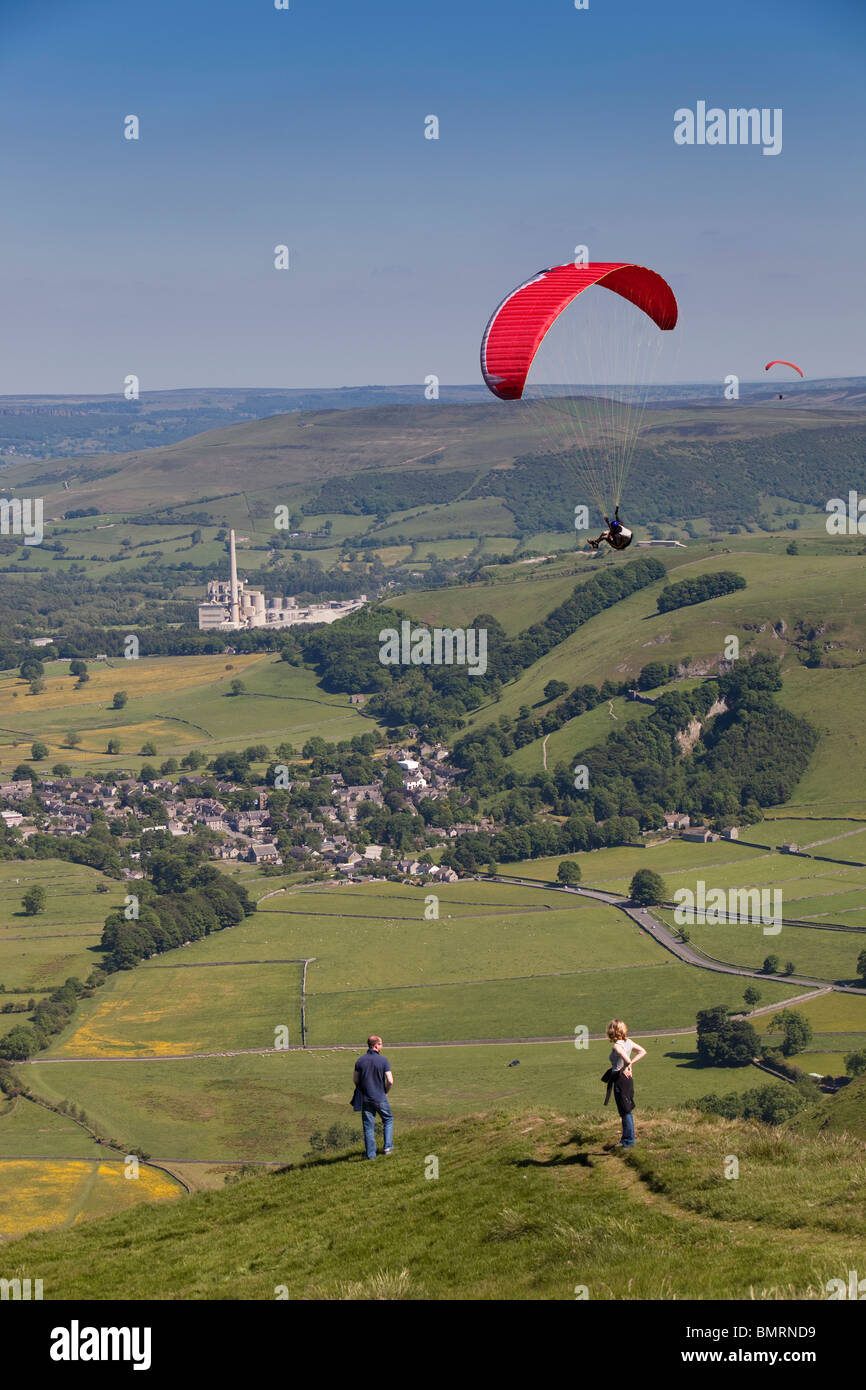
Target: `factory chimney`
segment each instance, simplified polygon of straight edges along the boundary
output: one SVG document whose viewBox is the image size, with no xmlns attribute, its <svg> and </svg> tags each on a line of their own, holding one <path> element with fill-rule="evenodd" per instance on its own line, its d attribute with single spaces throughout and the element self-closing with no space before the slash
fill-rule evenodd
<svg viewBox="0 0 866 1390">
<path fill-rule="evenodd" d="M 233 528 L 230 532 L 230 572 L 231 594 L 231 623 L 233 628 L 238 629 L 240 625 L 239 601 L 235 537 L 235 532 Z"/>
</svg>

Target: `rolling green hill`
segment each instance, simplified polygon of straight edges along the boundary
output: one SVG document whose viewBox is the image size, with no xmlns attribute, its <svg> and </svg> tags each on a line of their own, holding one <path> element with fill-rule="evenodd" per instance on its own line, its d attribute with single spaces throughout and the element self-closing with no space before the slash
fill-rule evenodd
<svg viewBox="0 0 866 1390">
<path fill-rule="evenodd" d="M 841 1134 L 854 1136 L 862 1142 L 866 1139 L 866 1077 L 862 1076 L 853 1081 L 834 1096 L 827 1097 L 820 1107 L 795 1117 L 787 1123 L 792 1130 L 803 1135 L 830 1138 Z M 841 1064 L 838 1069 L 841 1073 Z"/>
<path fill-rule="evenodd" d="M 90 505 L 111 512 L 161 511 L 179 504 L 189 507 L 232 497 L 245 500 L 251 491 L 263 502 L 265 515 L 276 504 L 306 502 L 320 512 L 394 511 L 419 504 L 438 506 L 465 498 L 500 498 L 524 535 L 546 528 L 554 517 L 570 529 L 576 484 L 568 466 L 547 459 L 549 447 L 534 413 L 519 402 L 438 403 L 295 412 L 209 431 L 164 447 L 132 453 L 17 463 L 4 470 L 7 488 L 44 496 L 47 516 Z M 864 483 L 862 410 L 822 406 L 746 405 L 733 407 L 686 406 L 648 409 L 629 496 L 634 514 L 657 520 L 714 514 L 738 521 L 752 520 L 767 495 L 820 506 L 833 491 L 843 461 L 848 487 Z M 502 509 L 490 515 L 489 534 L 502 534 Z"/>
<path fill-rule="evenodd" d="M 615 1124 L 537 1109 L 522 1116 L 476 1116 L 402 1139 L 395 1154 L 370 1165 L 351 1152 L 238 1182 L 226 1191 L 143 1208 L 64 1232 L 24 1237 L 8 1249 L 4 1262 L 19 1271 L 39 1270 L 46 1299 L 304 1300 L 499 1299 L 761 1299 L 826 1297 L 825 1282 L 856 1266 L 864 1235 L 864 1180 L 861 1146 L 844 1133 L 813 1138 L 685 1112 L 640 1116 L 639 1146 L 626 1157 L 610 1150 Z M 725 1180 L 725 1155 L 738 1155 L 739 1181 Z"/>
</svg>

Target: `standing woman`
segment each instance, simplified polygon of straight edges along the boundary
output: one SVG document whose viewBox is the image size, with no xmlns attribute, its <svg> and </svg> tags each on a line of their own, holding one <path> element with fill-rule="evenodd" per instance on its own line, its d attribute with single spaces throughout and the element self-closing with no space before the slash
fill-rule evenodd
<svg viewBox="0 0 866 1390">
<path fill-rule="evenodd" d="M 613 1074 L 612 1081 L 617 1108 L 622 1121 L 622 1136 L 619 1142 L 622 1147 L 631 1147 L 635 1145 L 634 1112 L 634 1089 L 632 1075 L 632 1065 L 647 1055 L 646 1050 L 628 1038 L 628 1029 L 624 1020 L 614 1019 L 608 1024 L 607 1035 L 613 1044 L 610 1054 L 611 1070 Z"/>
</svg>

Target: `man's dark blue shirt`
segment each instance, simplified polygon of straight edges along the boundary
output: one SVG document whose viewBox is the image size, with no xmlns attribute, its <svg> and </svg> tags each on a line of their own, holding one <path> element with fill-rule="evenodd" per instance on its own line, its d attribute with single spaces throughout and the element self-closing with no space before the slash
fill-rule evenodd
<svg viewBox="0 0 866 1390">
<path fill-rule="evenodd" d="M 369 1102 L 380 1103 L 386 1099 L 384 1080 L 386 1072 L 391 1069 L 387 1058 L 371 1049 L 357 1060 L 356 1067 L 359 1078 L 358 1088 L 364 1100 Z"/>
</svg>

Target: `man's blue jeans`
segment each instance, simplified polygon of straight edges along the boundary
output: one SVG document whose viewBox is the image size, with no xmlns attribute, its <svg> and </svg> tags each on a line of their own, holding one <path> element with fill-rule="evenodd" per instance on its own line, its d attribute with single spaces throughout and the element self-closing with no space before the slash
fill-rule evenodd
<svg viewBox="0 0 866 1390">
<path fill-rule="evenodd" d="M 633 1111 L 621 1116 L 622 1122 L 622 1134 L 621 1143 L 622 1147 L 630 1147 L 635 1145 L 635 1138 L 634 1115 Z"/>
<path fill-rule="evenodd" d="M 366 1155 L 367 1160 L 376 1158 L 375 1120 L 377 1112 L 382 1118 L 384 1129 L 384 1149 L 387 1150 L 393 1147 L 393 1118 L 388 1099 L 384 1098 L 381 1102 L 363 1101 L 362 1118 Z"/>
</svg>

